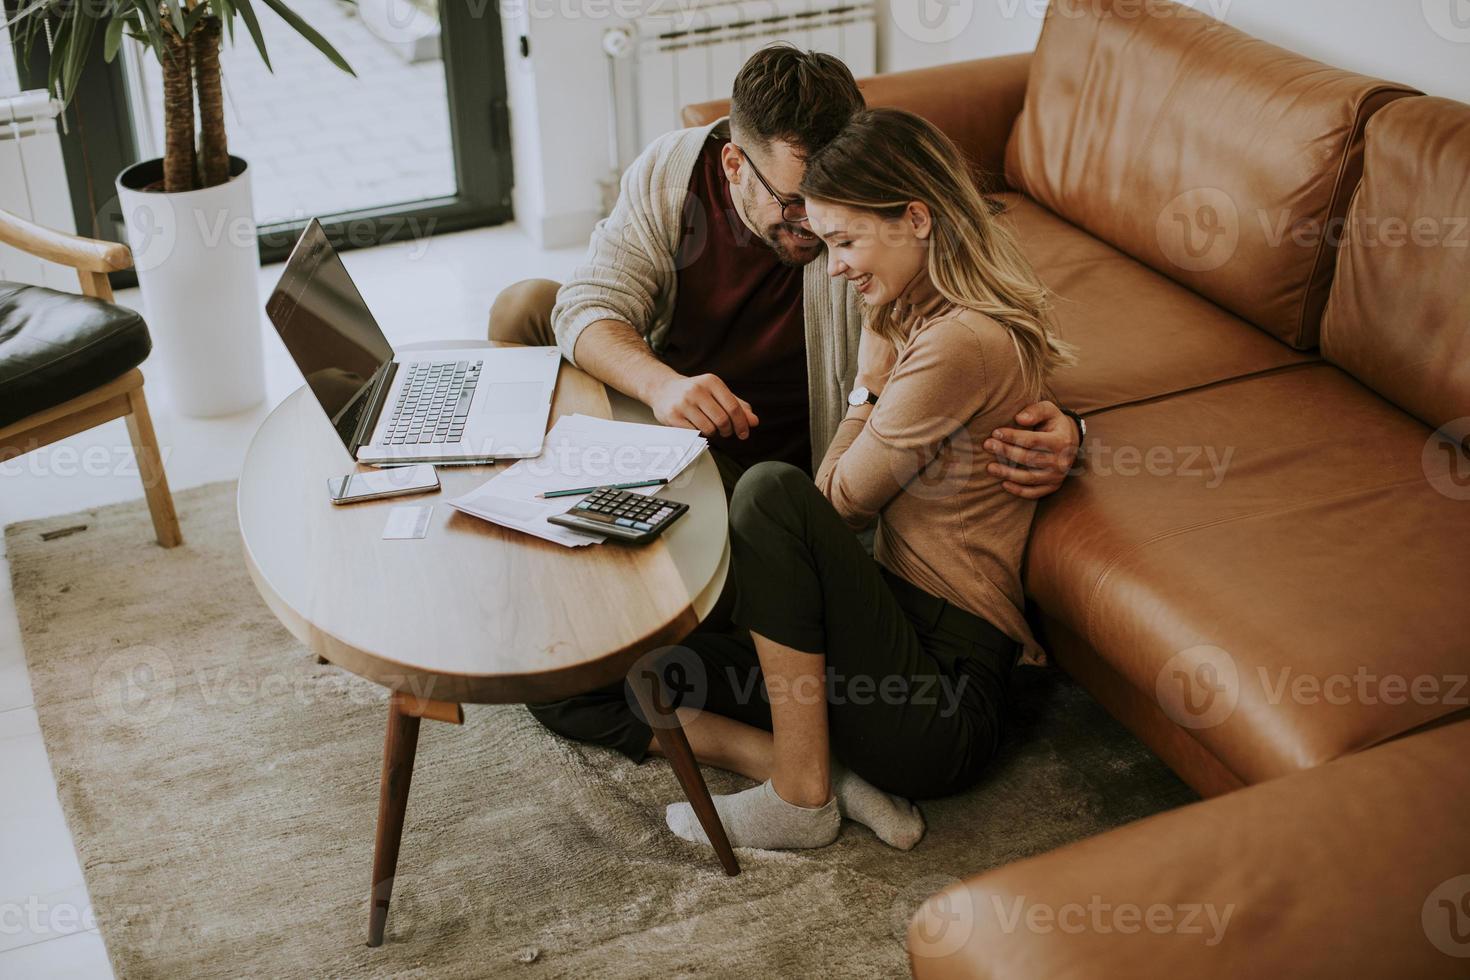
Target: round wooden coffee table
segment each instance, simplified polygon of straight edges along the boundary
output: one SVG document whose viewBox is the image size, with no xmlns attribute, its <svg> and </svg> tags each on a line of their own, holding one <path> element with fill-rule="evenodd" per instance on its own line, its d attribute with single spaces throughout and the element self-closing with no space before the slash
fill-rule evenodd
<svg viewBox="0 0 1470 980">
<path fill-rule="evenodd" d="M 716 465 L 707 453 L 659 495 L 688 503 L 691 510 L 660 538 L 643 547 L 606 545 L 569 549 L 458 513 L 441 502 L 469 491 L 496 473 L 495 467 L 439 467 L 442 489 L 435 493 L 334 507 L 327 497 L 326 479 L 357 469 L 308 389 L 302 386 L 264 420 L 248 451 L 238 489 L 238 514 L 248 568 L 264 600 L 288 629 L 319 657 L 391 689 L 373 867 L 368 944 L 381 944 L 391 895 L 421 718 L 462 724 L 462 703 L 521 703 L 557 700 L 628 678 L 727 874 L 738 874 L 738 865 L 681 727 L 651 670 L 629 671 L 645 653 L 679 642 L 710 612 L 724 584 L 728 564 L 727 505 Z M 572 413 L 614 417 L 607 391 L 602 384 L 564 361 L 560 370 L 550 421 Z M 435 503 L 426 539 L 382 540 L 384 521 L 393 505 Z M 456 347 L 490 347 L 494 344 L 465 341 Z"/>
</svg>

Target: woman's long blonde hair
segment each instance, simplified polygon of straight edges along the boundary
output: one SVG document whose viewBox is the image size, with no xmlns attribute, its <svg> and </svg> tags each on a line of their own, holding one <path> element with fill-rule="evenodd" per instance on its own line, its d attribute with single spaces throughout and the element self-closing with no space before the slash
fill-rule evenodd
<svg viewBox="0 0 1470 980">
<path fill-rule="evenodd" d="M 942 132 L 921 117 L 900 109 L 882 108 L 857 112 L 838 136 L 810 157 L 800 191 L 807 198 L 873 213 L 887 221 L 902 217 L 911 201 L 920 201 L 929 208 L 932 227 L 927 263 L 928 273 L 936 289 L 947 301 L 988 315 L 1008 329 L 1019 356 L 1025 387 L 1033 397 L 1041 397 L 1054 367 L 1075 363 L 1076 349 L 1058 336 L 1050 312 L 1049 294 L 1008 231 L 993 219 L 990 204 L 979 191 L 960 150 Z M 904 340 L 891 302 L 869 312 L 867 327 L 899 344 Z"/>
</svg>

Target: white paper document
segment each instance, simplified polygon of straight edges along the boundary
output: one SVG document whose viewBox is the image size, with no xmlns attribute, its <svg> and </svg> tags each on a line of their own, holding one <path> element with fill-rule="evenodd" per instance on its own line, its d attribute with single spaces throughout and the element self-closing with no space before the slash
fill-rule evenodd
<svg viewBox="0 0 1470 980">
<path fill-rule="evenodd" d="M 697 430 L 601 419 L 580 414 L 560 418 L 547 435 L 541 456 L 522 460 L 465 495 L 446 501 L 450 508 L 569 547 L 600 543 L 606 539 L 549 523 L 548 517 L 565 512 L 580 499 L 576 495 L 542 500 L 535 495 L 543 492 L 656 479 L 673 480 L 704 451 L 708 443 Z M 632 491 L 650 496 L 662 487 L 650 486 Z"/>
</svg>

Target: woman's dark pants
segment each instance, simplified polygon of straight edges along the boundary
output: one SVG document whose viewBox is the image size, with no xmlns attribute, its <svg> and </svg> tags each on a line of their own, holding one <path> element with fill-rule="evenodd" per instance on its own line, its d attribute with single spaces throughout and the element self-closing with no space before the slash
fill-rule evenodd
<svg viewBox="0 0 1470 980">
<path fill-rule="evenodd" d="M 882 790 L 917 799 L 950 795 L 974 783 L 1000 742 L 1009 674 L 1019 655 L 1019 646 L 989 623 L 920 589 L 878 565 L 805 473 L 791 465 L 766 461 L 740 475 L 730 501 L 731 565 L 737 591 L 732 630 L 696 632 L 662 658 L 665 680 L 678 706 L 700 708 L 767 730 L 771 728 L 770 706 L 751 632 L 797 650 L 824 655 L 831 751 L 841 763 Z M 637 762 L 645 756 L 653 733 L 623 683 L 557 702 L 527 706 L 546 727 L 569 738 L 615 748 Z"/>
</svg>

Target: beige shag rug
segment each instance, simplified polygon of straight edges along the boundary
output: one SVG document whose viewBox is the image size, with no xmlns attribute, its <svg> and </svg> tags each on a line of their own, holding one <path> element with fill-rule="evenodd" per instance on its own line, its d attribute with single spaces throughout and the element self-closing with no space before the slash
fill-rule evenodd
<svg viewBox="0 0 1470 980">
<path fill-rule="evenodd" d="M 243 564 L 231 483 L 177 494 L 187 543 L 171 552 L 156 547 L 142 501 L 9 527 L 5 539 L 36 704 L 60 795 L 114 968 L 120 977 L 397 977 L 896 976 L 908 972 L 903 940 L 907 919 L 923 898 L 955 880 L 1193 799 L 1191 792 L 1076 687 L 1054 672 L 1022 669 L 1016 679 L 1014 720 L 1006 749 L 986 782 L 960 797 L 924 804 L 929 836 L 911 853 L 896 853 L 851 823 L 834 846 L 805 854 L 740 850 L 744 873 L 727 879 L 708 850 L 673 838 L 662 824 L 663 805 L 681 797 L 671 769 L 657 760 L 637 768 L 612 752 L 571 744 L 543 731 L 519 706 L 467 706 L 464 728 L 424 722 L 386 944 L 374 950 L 364 944 L 385 706 L 384 691 L 307 655 L 260 601 Z M 716 793 L 744 785 L 734 776 L 708 771 Z"/>
</svg>

